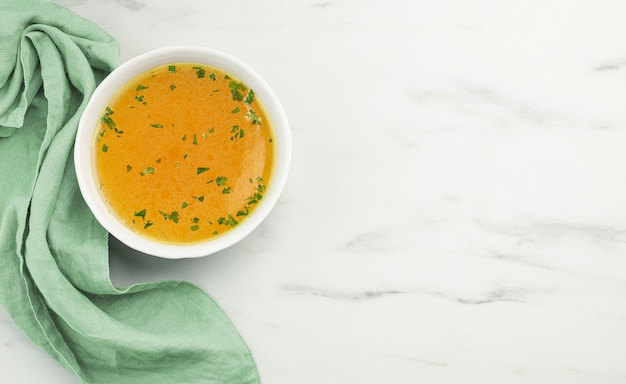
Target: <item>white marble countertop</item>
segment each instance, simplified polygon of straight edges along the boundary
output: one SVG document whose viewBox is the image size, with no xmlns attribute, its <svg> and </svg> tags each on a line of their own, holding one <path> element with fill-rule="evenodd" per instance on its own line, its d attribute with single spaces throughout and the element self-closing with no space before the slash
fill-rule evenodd
<svg viewBox="0 0 626 384">
<path fill-rule="evenodd" d="M 112 280 L 118 285 L 158 279 L 187 279 L 205 289 L 229 315 L 252 350 L 264 384 L 561 383 L 626 383 L 626 42 L 625 1 L 444 1 L 320 1 L 61 0 L 62 4 L 101 26 L 120 41 L 123 60 L 155 48 L 170 45 L 201 45 L 223 50 L 247 62 L 269 82 L 283 103 L 291 122 L 294 148 L 290 180 L 274 212 L 250 237 L 225 251 L 202 259 L 171 261 L 144 256 L 112 242 Z M 27 339 L 0 308 L 0 382 L 62 384 L 78 381 Z"/>
</svg>

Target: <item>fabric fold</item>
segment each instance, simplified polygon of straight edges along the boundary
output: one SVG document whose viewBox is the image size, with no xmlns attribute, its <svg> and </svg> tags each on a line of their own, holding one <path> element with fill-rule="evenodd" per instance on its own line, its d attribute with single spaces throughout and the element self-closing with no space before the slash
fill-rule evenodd
<svg viewBox="0 0 626 384">
<path fill-rule="evenodd" d="M 74 171 L 72 149 L 80 115 L 96 85 L 119 63 L 119 49 L 115 39 L 90 22 L 62 7 L 44 0 L 0 0 L 0 162 L 0 301 L 20 328 L 37 344 L 85 383 L 215 383 L 250 384 L 259 382 L 257 370 L 249 350 L 228 317 L 206 293 L 189 283 L 172 281 L 141 284 L 121 289 L 113 286 L 109 278 L 108 255 L 108 233 L 97 223 L 80 195 Z"/>
</svg>

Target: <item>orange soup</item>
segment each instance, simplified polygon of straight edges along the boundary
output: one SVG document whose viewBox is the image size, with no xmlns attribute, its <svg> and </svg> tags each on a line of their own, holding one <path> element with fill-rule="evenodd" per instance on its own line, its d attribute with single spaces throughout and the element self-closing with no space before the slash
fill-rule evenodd
<svg viewBox="0 0 626 384">
<path fill-rule="evenodd" d="M 153 69 L 130 82 L 110 101 L 100 120 L 94 142 L 95 165 L 102 193 L 110 207 L 128 227 L 145 236 L 165 243 L 195 243 L 218 236 L 235 227 L 251 213 L 263 197 L 271 177 L 275 152 L 270 121 L 255 92 L 233 76 L 211 66 L 189 63 L 174 63 Z"/>
</svg>

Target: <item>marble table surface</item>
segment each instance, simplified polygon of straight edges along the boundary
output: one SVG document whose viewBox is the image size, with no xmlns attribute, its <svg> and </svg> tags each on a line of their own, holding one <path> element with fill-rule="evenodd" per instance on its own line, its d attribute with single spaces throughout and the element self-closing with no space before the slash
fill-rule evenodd
<svg viewBox="0 0 626 384">
<path fill-rule="evenodd" d="M 265 78 L 282 101 L 290 120 L 293 138 L 293 159 L 289 181 L 275 210 L 255 232 L 239 244 L 212 256 L 190 260 L 162 260 L 134 252 L 111 240 L 112 280 L 119 286 L 160 279 L 188 279 L 206 290 L 229 315 L 252 350 L 264 384 L 561 383 L 626 383 L 626 125 L 626 3 L 620 0 L 472 1 L 328 0 L 267 1 L 161 0 L 59 0 L 60 4 L 95 22 L 119 40 L 123 61 L 151 49 L 171 45 L 199 45 L 223 50 L 247 62 Z M 30 342 L 0 308 L 0 383 L 77 384 L 77 380 Z"/>
</svg>

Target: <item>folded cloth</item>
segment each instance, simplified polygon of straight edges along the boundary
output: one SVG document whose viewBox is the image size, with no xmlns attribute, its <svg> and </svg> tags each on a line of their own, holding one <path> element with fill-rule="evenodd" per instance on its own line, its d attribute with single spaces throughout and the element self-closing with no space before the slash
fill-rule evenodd
<svg viewBox="0 0 626 384">
<path fill-rule="evenodd" d="M 64 8 L 44 0 L 0 0 L 0 301 L 20 328 L 37 344 L 85 383 L 229 383 L 236 384 L 259 383 L 257 370 L 249 350 L 226 315 L 202 290 L 188 283 L 168 281 L 134 285 L 123 289 L 115 288 L 109 279 L 108 254 L 108 234 L 95 220 L 79 193 L 71 153 L 80 114 L 98 82 L 119 63 L 118 43 L 95 25 Z"/>
</svg>

